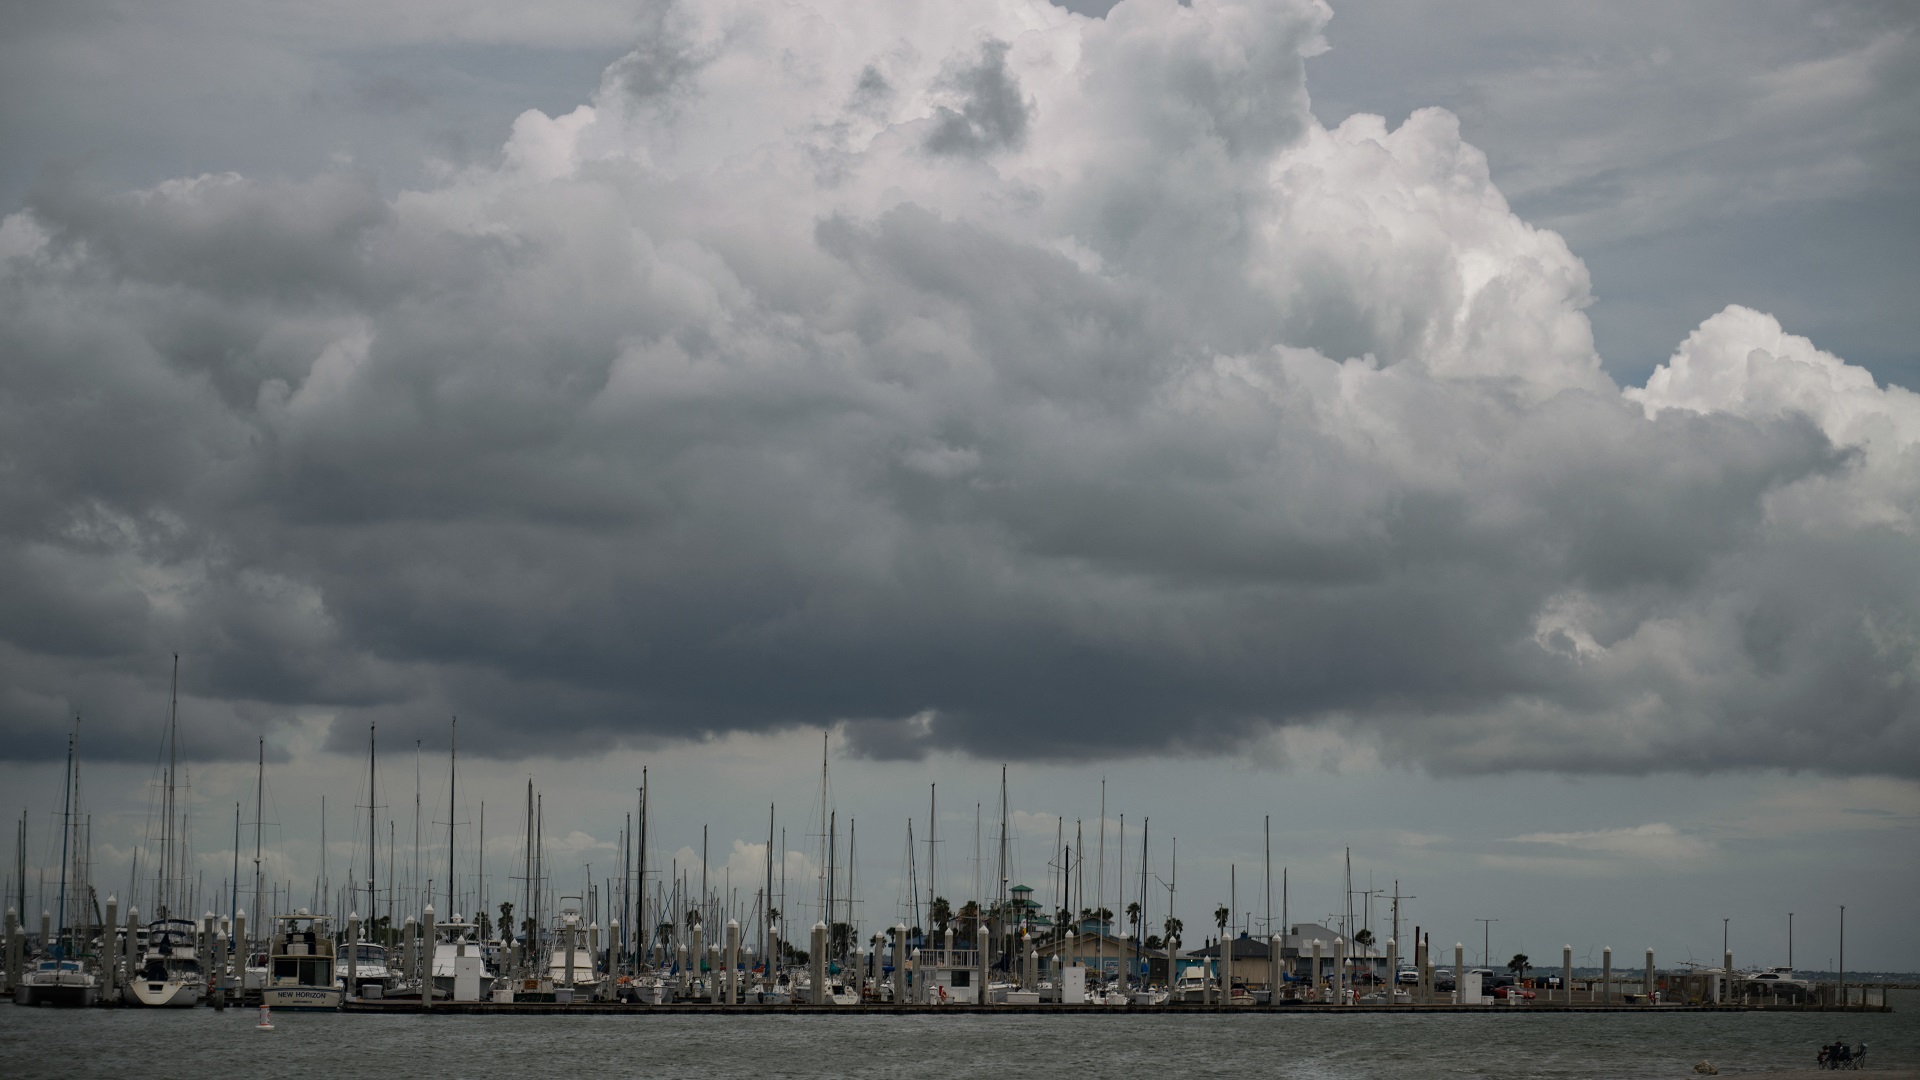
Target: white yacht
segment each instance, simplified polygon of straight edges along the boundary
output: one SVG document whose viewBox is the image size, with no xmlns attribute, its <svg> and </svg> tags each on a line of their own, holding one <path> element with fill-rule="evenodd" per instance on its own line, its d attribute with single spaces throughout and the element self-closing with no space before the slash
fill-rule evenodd
<svg viewBox="0 0 1920 1080">
<path fill-rule="evenodd" d="M 338 1009 L 344 996 L 335 968 L 336 950 L 329 919 L 323 916 L 314 916 L 303 909 L 292 915 L 277 916 L 270 951 L 269 981 L 261 993 L 262 1004 L 276 1009 L 302 1011 L 332 1011 Z"/>
<path fill-rule="evenodd" d="M 129 1005 L 155 1007 L 194 1007 L 205 998 L 206 978 L 196 954 L 196 926 L 192 920 L 161 918 L 147 927 L 140 965 L 130 974 L 122 999 Z"/>
<path fill-rule="evenodd" d="M 436 1000 L 480 1001 L 483 988 L 490 987 L 497 975 L 488 964 L 486 944 L 479 939 L 477 925 L 463 921 L 457 913 L 451 921 L 436 927 L 436 932 L 446 936 L 435 942 L 432 960 L 432 979 Z"/>
<path fill-rule="evenodd" d="M 397 987 L 398 978 L 390 964 L 386 946 L 361 940 L 353 944 L 345 954 L 336 957 L 335 974 L 349 996 L 370 1000 L 380 1000 Z"/>
<path fill-rule="evenodd" d="M 1750 991 L 1765 993 L 1770 992 L 1788 994 L 1796 994 L 1805 993 L 1809 988 L 1809 982 L 1796 978 L 1794 968 L 1781 966 L 1767 968 L 1747 976 L 1746 981 Z"/>
<path fill-rule="evenodd" d="M 1216 982 L 1208 976 L 1206 969 L 1200 966 L 1189 966 L 1184 968 L 1170 993 L 1170 999 L 1176 1003 L 1200 1003 L 1204 999 L 1217 998 L 1218 987 Z"/>
</svg>

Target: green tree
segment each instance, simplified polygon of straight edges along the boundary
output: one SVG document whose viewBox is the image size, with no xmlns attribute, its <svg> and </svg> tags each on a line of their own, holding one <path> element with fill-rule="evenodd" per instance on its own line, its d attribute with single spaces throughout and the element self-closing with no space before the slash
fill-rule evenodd
<svg viewBox="0 0 1920 1080">
<path fill-rule="evenodd" d="M 1214 912 L 1214 917 L 1222 937 L 1224 938 L 1226 926 L 1231 914 L 1225 905 L 1219 905 Z"/>
<path fill-rule="evenodd" d="M 1163 924 L 1163 930 L 1168 939 L 1177 939 L 1185 927 L 1183 923 L 1178 917 L 1168 916 Z"/>
<path fill-rule="evenodd" d="M 1141 906 L 1137 901 L 1128 904 L 1125 910 L 1128 923 L 1131 930 L 1130 936 L 1137 936 L 1142 914 Z"/>
<path fill-rule="evenodd" d="M 1354 940 L 1356 944 L 1370 948 L 1374 943 L 1375 939 L 1371 930 L 1363 928 L 1354 935 Z"/>
<path fill-rule="evenodd" d="M 930 908 L 929 915 L 937 933 L 944 935 L 949 927 L 953 912 L 949 901 L 944 897 L 936 897 Z"/>
<path fill-rule="evenodd" d="M 503 930 L 509 930 L 514 926 L 512 917 L 515 906 L 510 902 L 502 902 L 499 909 L 499 925 Z"/>
</svg>

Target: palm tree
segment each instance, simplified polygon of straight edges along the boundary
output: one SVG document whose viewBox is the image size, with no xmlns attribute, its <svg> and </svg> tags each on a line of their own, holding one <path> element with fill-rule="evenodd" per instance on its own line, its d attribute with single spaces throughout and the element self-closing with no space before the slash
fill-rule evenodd
<svg viewBox="0 0 1920 1080">
<path fill-rule="evenodd" d="M 1182 921 L 1176 917 L 1170 916 L 1163 922 L 1163 931 L 1168 939 L 1178 939 L 1184 927 Z"/>
<path fill-rule="evenodd" d="M 1214 916 L 1217 925 L 1223 938 L 1226 926 L 1231 914 L 1225 905 L 1217 906 Z"/>
<path fill-rule="evenodd" d="M 944 934 L 948 927 L 953 914 L 949 901 L 944 897 L 936 897 L 930 908 L 929 915 L 938 933 Z"/>
<path fill-rule="evenodd" d="M 1508 969 L 1515 972 L 1524 982 L 1526 972 L 1530 967 L 1530 959 L 1525 953 L 1518 953 L 1507 964 Z"/>
<path fill-rule="evenodd" d="M 1131 936 L 1137 937 L 1142 913 L 1139 902 L 1128 903 L 1125 912 L 1129 925 L 1132 930 Z"/>
</svg>

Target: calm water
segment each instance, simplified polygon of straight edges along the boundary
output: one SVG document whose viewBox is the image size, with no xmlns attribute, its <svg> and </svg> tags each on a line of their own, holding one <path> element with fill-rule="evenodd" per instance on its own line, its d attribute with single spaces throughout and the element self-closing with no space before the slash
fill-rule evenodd
<svg viewBox="0 0 1920 1080">
<path fill-rule="evenodd" d="M 1894 1014 L 1653 1014 L 1490 1015 L 978 1016 L 676 1016 L 666 1012 L 621 1016 L 503 1018 L 281 1014 L 273 1032 L 255 1031 L 255 1011 L 138 1012 L 130 1010 L 59 1012 L 0 1006 L 0 1077 L 128 1076 L 151 1080 L 298 1075 L 397 1078 L 662 1077 L 1076 1077 L 1275 1077 L 1336 1080 L 1379 1077 L 1598 1078 L 1685 1077 L 1702 1057 L 1731 1072 L 1810 1067 L 1816 1046 L 1837 1036 L 1869 1043 L 1876 1065 L 1920 1065 L 1920 992 L 1898 994 Z"/>
</svg>

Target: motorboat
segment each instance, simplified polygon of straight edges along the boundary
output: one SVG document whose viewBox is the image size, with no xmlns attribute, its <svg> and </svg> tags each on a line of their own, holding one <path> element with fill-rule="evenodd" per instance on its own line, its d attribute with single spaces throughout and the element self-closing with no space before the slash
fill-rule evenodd
<svg viewBox="0 0 1920 1080">
<path fill-rule="evenodd" d="M 373 942 L 359 941 L 350 946 L 344 955 L 336 956 L 335 973 L 349 996 L 366 1000 L 380 1000 L 387 996 L 389 991 L 397 988 L 398 976 L 391 966 L 386 947 Z"/>
<path fill-rule="evenodd" d="M 433 946 L 431 978 L 436 1000 L 481 1001 L 483 987 L 490 990 L 496 974 L 489 965 L 485 943 L 479 940 L 476 925 L 462 920 L 456 913 L 452 920 L 436 927 L 436 934 L 444 934 Z"/>
<path fill-rule="evenodd" d="M 130 1005 L 152 1007 L 192 1007 L 200 1004 L 205 997 L 207 980 L 196 954 L 197 928 L 192 920 L 163 918 L 149 924 L 140 961 L 123 991 L 123 1000 Z"/>
<path fill-rule="evenodd" d="M 294 914 L 277 916 L 269 950 L 269 972 L 267 984 L 261 991 L 261 1004 L 274 1009 L 294 1011 L 336 1011 L 342 1003 L 344 992 L 336 968 L 336 947 L 333 940 L 330 919 L 301 909 Z"/>
<path fill-rule="evenodd" d="M 1805 994 L 1811 986 L 1807 981 L 1795 977 L 1794 969 L 1789 966 L 1770 967 L 1748 975 L 1745 980 L 1750 991 L 1762 993 Z"/>
<path fill-rule="evenodd" d="M 1158 1006 L 1166 1004 L 1169 999 L 1169 993 L 1165 988 L 1143 987 L 1132 992 L 1131 997 L 1131 1004 L 1140 1005 Z"/>
<path fill-rule="evenodd" d="M 1213 997 L 1217 992 L 1218 987 L 1214 980 L 1209 978 L 1204 968 L 1199 966 L 1189 966 L 1183 969 L 1170 993 L 1170 1000 L 1176 1003 L 1186 1003 L 1197 1004 Z"/>
</svg>

